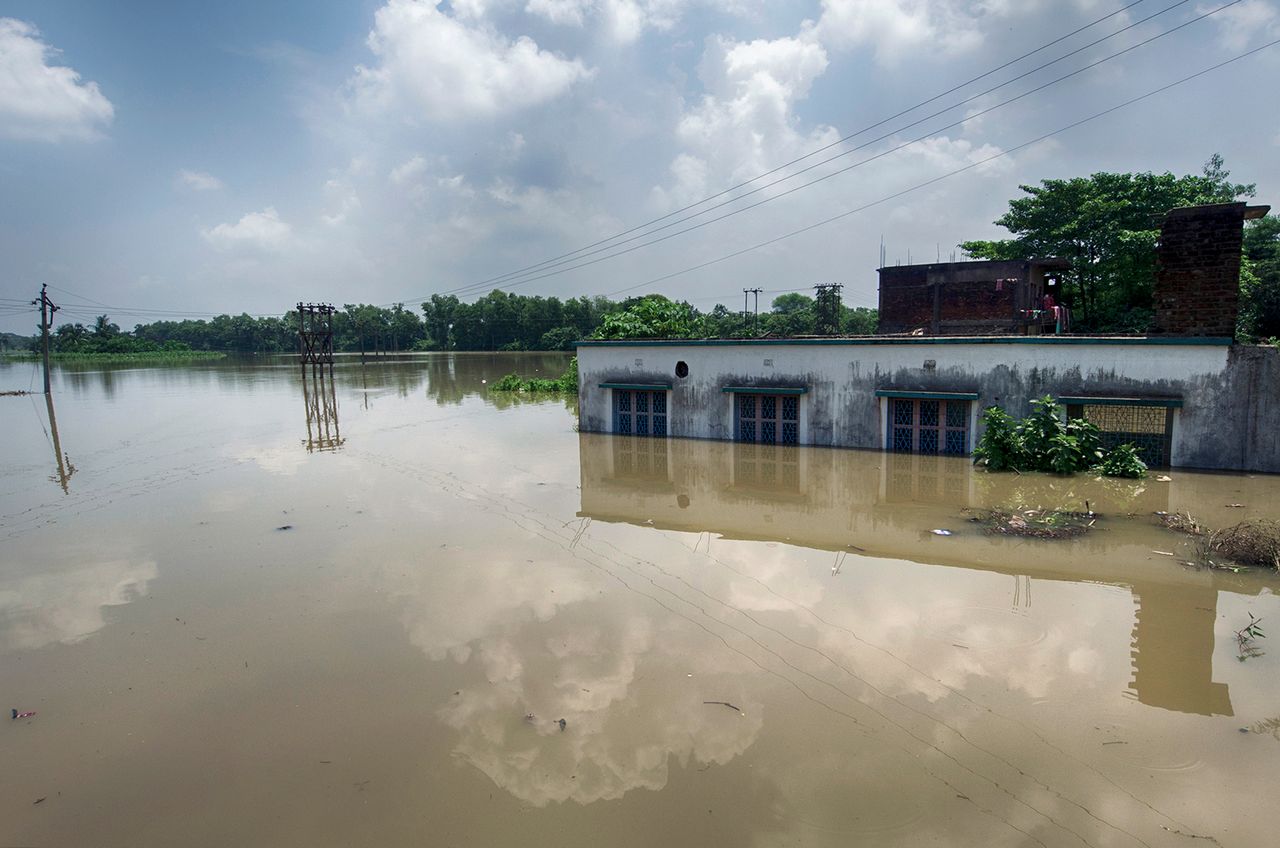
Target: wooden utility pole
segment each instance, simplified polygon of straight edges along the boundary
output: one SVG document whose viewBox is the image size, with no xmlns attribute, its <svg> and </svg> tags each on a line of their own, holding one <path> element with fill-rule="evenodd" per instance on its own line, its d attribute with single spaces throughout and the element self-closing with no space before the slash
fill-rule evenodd
<svg viewBox="0 0 1280 848">
<path fill-rule="evenodd" d="M 49 333 L 52 327 L 53 314 L 59 309 L 49 298 L 47 294 L 47 284 L 43 284 L 38 300 L 32 300 L 32 305 L 38 305 L 41 309 L 41 325 L 43 360 L 44 392 L 47 396 L 51 393 L 50 372 L 50 348 Z"/>
<path fill-rule="evenodd" d="M 752 322 L 752 330 L 753 334 L 758 334 L 758 319 L 759 295 L 763 289 L 760 288 L 744 289 L 744 295 L 748 292 L 754 294 L 755 301 L 754 304 L 754 310 Z"/>
</svg>

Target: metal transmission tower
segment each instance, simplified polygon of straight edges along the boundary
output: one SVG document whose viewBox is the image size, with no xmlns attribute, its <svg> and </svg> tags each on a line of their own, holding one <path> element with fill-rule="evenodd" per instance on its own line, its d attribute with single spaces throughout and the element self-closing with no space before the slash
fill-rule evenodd
<svg viewBox="0 0 1280 848">
<path fill-rule="evenodd" d="M 816 335 L 835 335 L 839 333 L 842 302 L 841 301 L 842 284 L 815 284 L 816 302 L 815 310 L 816 314 L 815 331 Z"/>
<path fill-rule="evenodd" d="M 324 365 L 328 365 L 331 373 L 334 360 L 333 337 L 333 315 L 337 310 L 332 304 L 306 304 L 299 302 L 297 306 L 300 362 L 305 380 L 307 364 L 313 365 L 313 374 Z"/>
<path fill-rule="evenodd" d="M 345 440 L 340 436 L 335 388 L 333 379 L 334 347 L 333 316 L 337 309 L 331 304 L 306 304 L 299 302 L 297 306 L 298 316 L 299 351 L 304 402 L 307 425 L 307 438 L 305 445 L 308 451 L 321 450 L 337 450 Z M 312 367 L 308 385 L 308 365 Z"/>
</svg>

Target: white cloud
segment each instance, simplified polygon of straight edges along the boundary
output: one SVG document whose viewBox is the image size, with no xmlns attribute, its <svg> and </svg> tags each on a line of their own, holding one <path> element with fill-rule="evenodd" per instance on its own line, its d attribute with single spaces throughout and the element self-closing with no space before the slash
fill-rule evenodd
<svg viewBox="0 0 1280 848">
<path fill-rule="evenodd" d="M 526 12 L 543 17 L 555 24 L 565 26 L 583 26 L 587 12 L 594 6 L 594 0 L 529 0 L 525 8 Z"/>
<path fill-rule="evenodd" d="M 324 186 L 324 191 L 335 211 L 320 215 L 324 223 L 332 227 L 345 223 L 351 215 L 359 211 L 363 205 L 354 187 L 346 181 L 341 179 L 329 179 Z"/>
<path fill-rule="evenodd" d="M 0 136 L 39 141 L 89 140 L 100 137 L 102 128 L 113 120 L 114 108 L 95 82 L 82 82 L 79 73 L 69 67 L 47 64 L 57 51 L 39 39 L 40 32 L 30 24 L 10 18 L 0 18 Z"/>
<path fill-rule="evenodd" d="M 178 186 L 195 191 L 209 191 L 222 189 L 224 185 L 220 179 L 206 172 L 186 169 L 182 169 L 178 173 L 175 181 Z"/>
<path fill-rule="evenodd" d="M 814 33 L 829 46 L 846 48 L 870 46 L 880 62 L 892 64 L 901 61 L 912 51 L 919 51 L 928 56 L 963 52 L 976 48 L 984 41 L 977 27 L 977 16 L 984 12 L 983 6 L 951 0 L 823 0 L 823 12 Z"/>
<path fill-rule="evenodd" d="M 389 175 L 391 182 L 401 185 L 415 181 L 425 173 L 427 165 L 426 160 L 420 155 L 415 155 L 392 170 Z"/>
<path fill-rule="evenodd" d="M 808 94 L 811 84 L 827 69 L 828 57 L 822 45 L 809 38 L 784 38 L 739 43 L 716 37 L 709 46 L 700 71 L 709 94 L 679 120 L 676 133 L 685 150 L 674 159 L 670 169 L 677 182 L 668 200 L 683 204 L 706 195 L 710 178 L 723 185 L 749 178 L 836 138 L 833 129 L 824 126 L 806 134 L 797 130 L 792 106 Z"/>
<path fill-rule="evenodd" d="M 1266 0 L 1245 0 L 1245 1 L 1223 9 L 1211 18 L 1218 26 L 1220 43 L 1229 50 L 1238 51 L 1245 49 L 1254 39 L 1262 37 L 1273 38 L 1280 29 L 1280 16 L 1272 4 Z M 1196 14 L 1204 14 L 1222 4 L 1197 6 Z"/>
<path fill-rule="evenodd" d="M 528 108 L 558 97 L 591 72 L 577 59 L 567 59 L 541 48 L 527 35 L 512 40 L 483 23 L 470 26 L 440 10 L 437 3 L 418 0 L 391 0 L 375 14 L 375 25 L 367 40 L 370 48 L 380 61 L 375 67 L 358 66 L 351 84 L 363 104 L 390 111 L 405 107 L 431 120 L 448 122 L 487 117 L 511 110 Z"/>
<path fill-rule="evenodd" d="M 283 247 L 293 232 L 289 224 L 282 220 L 274 207 L 268 207 L 260 212 L 248 212 L 234 224 L 222 223 L 210 229 L 203 230 L 202 234 L 206 241 L 218 248 L 248 247 L 260 249 L 273 250 Z"/>
<path fill-rule="evenodd" d="M 688 0 L 528 0 L 524 10 L 560 26 L 585 27 L 588 17 L 594 16 L 600 19 L 608 36 L 615 41 L 626 44 L 637 40 L 646 29 L 667 30 L 677 23 Z"/>
</svg>

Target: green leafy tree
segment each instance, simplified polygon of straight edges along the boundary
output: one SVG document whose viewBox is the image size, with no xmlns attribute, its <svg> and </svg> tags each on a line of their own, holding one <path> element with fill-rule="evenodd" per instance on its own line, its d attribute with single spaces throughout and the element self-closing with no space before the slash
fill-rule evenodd
<svg viewBox="0 0 1280 848">
<path fill-rule="evenodd" d="M 863 307 L 849 308 L 845 306 L 841 320 L 841 332 L 850 335 L 874 335 L 878 327 L 878 309 Z"/>
<path fill-rule="evenodd" d="M 1242 269 L 1239 335 L 1246 340 L 1269 340 L 1280 336 L 1280 216 L 1271 215 L 1250 222 L 1245 228 L 1243 251 L 1245 259 Z"/>
<path fill-rule="evenodd" d="M 771 311 L 762 321 L 764 331 L 774 335 L 783 336 L 808 335 L 815 333 L 816 305 L 813 297 L 797 292 L 781 294 L 772 301 Z"/>
<path fill-rule="evenodd" d="M 705 335 L 704 323 L 694 308 L 686 302 L 675 302 L 661 295 L 653 294 L 624 302 L 623 308 L 605 315 L 595 334 L 595 338 L 610 339 L 666 338 L 696 338 Z"/>
<path fill-rule="evenodd" d="M 1040 185 L 1019 186 L 1027 196 L 1010 201 L 1008 212 L 994 222 L 1014 234 L 1012 239 L 992 241 L 969 241 L 959 244 L 969 257 L 981 259 L 1019 260 L 1040 257 L 1058 257 L 1068 259 L 1073 267 L 1063 275 L 1063 300 L 1074 311 L 1076 327 L 1084 331 L 1144 331 L 1150 323 L 1155 262 L 1154 248 L 1163 214 L 1174 207 L 1228 201 L 1253 194 L 1254 186 L 1231 183 L 1221 156 L 1216 154 L 1206 163 L 1202 175 L 1177 177 L 1170 173 L 1096 173 L 1086 178 L 1044 180 Z"/>
</svg>

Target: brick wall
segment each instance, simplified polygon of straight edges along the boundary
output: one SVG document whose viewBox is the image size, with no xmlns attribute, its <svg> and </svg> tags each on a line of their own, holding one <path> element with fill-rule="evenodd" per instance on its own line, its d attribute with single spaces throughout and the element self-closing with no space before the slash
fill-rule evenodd
<svg viewBox="0 0 1280 848">
<path fill-rule="evenodd" d="M 1154 309 L 1153 334 L 1186 336 L 1234 337 L 1239 306 L 1239 280 L 1245 203 L 1227 203 L 1174 209 L 1166 213 L 1156 254 L 1157 264 L 1154 288 Z"/>
<path fill-rule="evenodd" d="M 1039 305 L 1040 283 L 1032 280 L 1031 264 L 1023 261 L 971 261 L 967 262 L 888 267 L 880 269 L 879 333 L 906 333 L 922 327 L 926 334 L 957 335 L 1000 334 L 1020 331 L 1017 311 L 1031 304 Z M 998 289 L 996 280 L 1005 281 Z"/>
</svg>

